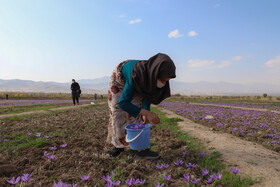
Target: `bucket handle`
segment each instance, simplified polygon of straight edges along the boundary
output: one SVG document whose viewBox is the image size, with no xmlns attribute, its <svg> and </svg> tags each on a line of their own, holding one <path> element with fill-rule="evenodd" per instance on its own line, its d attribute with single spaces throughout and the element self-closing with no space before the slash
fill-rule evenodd
<svg viewBox="0 0 280 187">
<path fill-rule="evenodd" d="M 129 143 L 133 142 L 134 141 L 143 133 L 144 129 L 142 129 L 140 133 L 132 139 L 130 140 L 128 140 L 128 136 L 126 134 L 126 142 Z"/>
</svg>

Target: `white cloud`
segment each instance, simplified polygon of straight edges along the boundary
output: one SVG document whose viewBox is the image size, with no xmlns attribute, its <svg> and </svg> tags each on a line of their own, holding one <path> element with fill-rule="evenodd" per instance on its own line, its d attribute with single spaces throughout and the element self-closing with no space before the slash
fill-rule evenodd
<svg viewBox="0 0 280 187">
<path fill-rule="evenodd" d="M 191 37 L 196 36 L 198 34 L 196 32 L 192 30 L 193 31 L 191 31 L 187 34 Z"/>
<path fill-rule="evenodd" d="M 125 16 L 126 15 L 123 14 L 119 15 L 119 18 L 124 18 Z"/>
<path fill-rule="evenodd" d="M 196 59 L 195 60 L 191 59 L 187 62 L 189 63 L 189 67 L 195 68 L 199 68 L 206 67 L 210 65 L 215 63 L 215 61 L 206 60 L 202 60 Z"/>
<path fill-rule="evenodd" d="M 234 59 L 232 60 L 239 61 L 242 59 L 242 56 L 236 56 L 232 58 Z"/>
<path fill-rule="evenodd" d="M 142 21 L 139 17 L 138 19 L 132 20 L 127 23 L 132 24 L 138 23 Z"/>
<path fill-rule="evenodd" d="M 226 67 L 230 65 L 231 63 L 231 61 L 222 61 L 220 64 L 208 67 L 210 68 L 208 69 L 217 69 Z"/>
<path fill-rule="evenodd" d="M 273 59 L 270 60 L 265 63 L 265 65 L 269 68 L 274 68 L 274 70 L 280 71 L 280 55 L 279 55 Z"/>
<path fill-rule="evenodd" d="M 176 30 L 170 32 L 168 35 L 169 38 L 176 38 L 184 36 L 182 35 L 184 34 L 179 34 L 179 32 L 176 28 Z"/>
<path fill-rule="evenodd" d="M 214 8 L 217 8 L 221 6 L 220 4 L 216 4 L 215 6 L 214 4 Z"/>
</svg>

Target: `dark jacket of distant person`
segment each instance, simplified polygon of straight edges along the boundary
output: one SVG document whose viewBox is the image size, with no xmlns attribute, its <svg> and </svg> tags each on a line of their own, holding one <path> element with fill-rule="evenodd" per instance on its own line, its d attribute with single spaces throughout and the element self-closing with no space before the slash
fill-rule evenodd
<svg viewBox="0 0 280 187">
<path fill-rule="evenodd" d="M 72 85 L 71 83 L 72 97 L 76 97 L 74 98 L 79 97 L 80 97 L 80 91 L 79 93 L 80 88 L 79 84 L 77 82 L 73 81 Z"/>
</svg>

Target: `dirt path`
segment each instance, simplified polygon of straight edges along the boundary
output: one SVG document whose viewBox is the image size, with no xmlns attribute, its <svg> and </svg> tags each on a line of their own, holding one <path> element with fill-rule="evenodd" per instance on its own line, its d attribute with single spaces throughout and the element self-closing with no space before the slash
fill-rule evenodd
<svg viewBox="0 0 280 187">
<path fill-rule="evenodd" d="M 173 112 L 159 107 L 159 109 L 165 113 L 169 117 L 174 117 L 184 119 L 179 124 L 183 130 L 189 133 L 190 135 L 199 139 L 208 147 L 216 148 L 212 151 L 217 151 L 221 153 L 224 162 L 237 168 L 241 170 L 241 173 L 246 174 L 250 176 L 255 179 L 258 178 L 262 178 L 261 182 L 252 186 L 261 187 L 280 187 L 280 154 L 265 148 L 262 146 L 253 142 L 249 142 L 245 140 L 239 139 L 238 137 L 225 133 L 211 131 L 210 128 L 193 122 L 183 117 L 178 115 Z"/>
<path fill-rule="evenodd" d="M 241 107 L 235 106 L 230 106 L 222 105 L 214 104 L 198 103 L 194 103 L 190 102 L 189 104 L 195 105 L 208 106 L 215 106 L 229 108 L 233 108 L 247 110 L 263 111 L 268 112 L 280 113 L 280 111 L 266 109 L 252 108 Z"/>
<path fill-rule="evenodd" d="M 26 112 L 14 114 L 8 114 L 0 115 L 0 119 L 7 118 L 15 116 L 21 116 L 33 114 L 42 114 L 50 112 L 50 111 L 63 110 L 77 109 L 83 107 L 89 106 L 92 104 L 84 104 L 82 105 L 70 106 L 55 108 L 50 109 L 46 110 L 42 110 L 34 111 Z M 105 104 L 105 102 L 101 102 L 99 103 L 95 103 L 95 105 Z"/>
</svg>

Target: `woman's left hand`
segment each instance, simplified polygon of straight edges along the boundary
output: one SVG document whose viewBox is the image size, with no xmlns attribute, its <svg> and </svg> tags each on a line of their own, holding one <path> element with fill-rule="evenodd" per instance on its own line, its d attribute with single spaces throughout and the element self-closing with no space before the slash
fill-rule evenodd
<svg viewBox="0 0 280 187">
<path fill-rule="evenodd" d="M 150 123 L 146 116 L 141 116 L 143 123 L 144 124 Z"/>
</svg>

